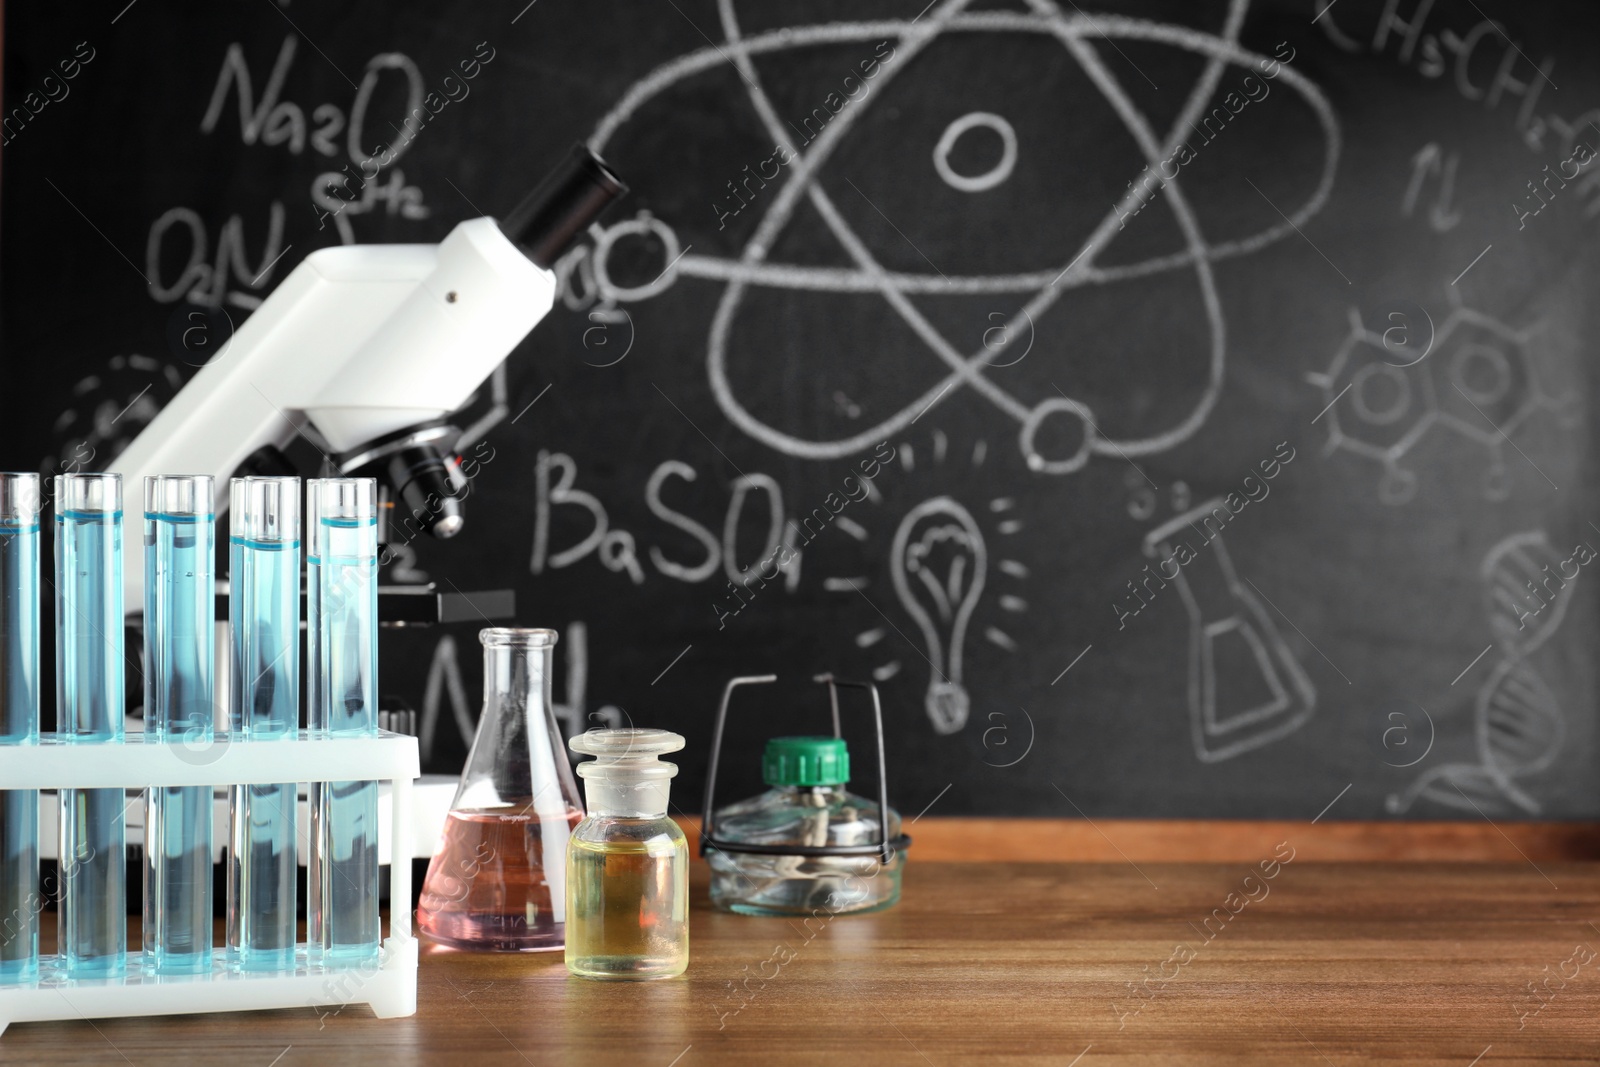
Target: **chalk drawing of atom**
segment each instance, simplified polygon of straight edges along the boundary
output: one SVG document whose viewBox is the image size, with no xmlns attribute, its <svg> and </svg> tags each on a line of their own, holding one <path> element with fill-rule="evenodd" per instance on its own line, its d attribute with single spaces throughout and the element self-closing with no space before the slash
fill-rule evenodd
<svg viewBox="0 0 1600 1067">
<path fill-rule="evenodd" d="M 598 124 L 588 143 L 601 154 L 630 128 L 643 137 L 664 105 L 639 113 L 664 94 L 694 93 L 702 123 L 709 92 L 737 69 L 741 95 L 710 106 L 749 107 L 783 166 L 748 204 L 727 200 L 757 219 L 737 256 L 704 254 L 649 212 L 593 232 L 597 243 L 574 251 L 557 267 L 570 308 L 597 302 L 602 312 L 658 296 L 682 277 L 717 282 L 723 287 L 710 323 L 706 360 L 711 391 L 728 419 L 749 436 L 786 455 L 813 460 L 839 459 L 874 446 L 967 390 L 1018 424 L 1018 449 L 1030 469 L 1043 474 L 1073 474 L 1097 455 L 1118 459 L 1163 452 L 1188 439 L 1204 425 L 1221 394 L 1227 351 L 1226 324 L 1213 264 L 1256 252 L 1295 232 L 1324 206 L 1331 191 L 1341 143 L 1337 121 L 1322 92 L 1300 73 L 1237 43 L 1249 0 L 1231 0 L 1219 33 L 1060 6 L 1050 0 L 1026 0 L 1026 11 L 966 10 L 971 0 L 938 1 L 915 18 L 802 25 L 745 34 L 731 0 L 717 0 L 722 39 L 667 62 L 630 87 Z M 997 35 L 1020 35 L 1061 47 L 1089 86 L 1060 119 L 1065 131 L 1082 126 L 1081 112 L 1105 105 L 1137 150 L 1126 193 L 1056 204 L 1081 213 L 1071 247 L 1059 247 L 1041 268 L 1014 274 L 891 269 L 848 222 L 840 200 L 867 194 L 827 168 L 870 109 L 893 106 L 889 85 L 910 70 L 948 58 L 950 44 Z M 1192 392 L 1130 432 L 1107 432 L 1117 422 L 1056 386 L 1023 397 L 1017 384 L 996 382 L 996 369 L 1013 366 L 1034 346 L 1044 314 L 1079 288 L 1136 285 L 1132 316 L 1153 318 L 1136 300 L 1157 284 L 1181 284 L 1197 319 L 1175 344 L 1192 348 Z M 851 424 L 795 432 L 757 416 L 764 398 L 741 394 L 741 373 L 772 366 L 772 345 L 741 344 L 734 331 L 741 318 L 760 326 L 764 316 L 749 307 L 754 294 L 796 301 L 880 300 L 889 313 L 881 325 L 908 329 L 936 374 L 907 375 L 894 412 L 866 410 Z M 1279 68 L 1272 85 L 1294 92 L 1316 119 L 1322 169 L 1314 189 L 1299 204 L 1272 203 L 1281 223 L 1244 237 L 1212 242 L 1179 179 L 1140 181 L 1190 140 L 1232 83 L 1269 65 Z M 975 108 L 953 120 L 925 146 L 883 142 L 874 149 L 902 154 L 913 147 L 947 188 L 976 199 L 1023 180 L 1029 146 L 1003 114 Z M 893 41 L 893 59 L 875 70 L 869 92 L 802 129 L 782 116 L 795 114 L 796 89 L 773 74 L 799 53 L 851 46 L 865 54 L 880 41 Z M 1158 130 L 1103 58 L 1127 46 L 1148 57 L 1155 46 L 1184 53 L 1194 83 L 1160 88 L 1186 91 L 1180 110 Z M 1075 305 L 1051 319 L 1050 337 L 1064 343 L 1032 356 L 1066 368 L 1119 360 L 1118 341 L 1078 322 Z M 1127 221 L 1160 195 L 1171 216 L 1178 247 L 1129 262 L 1108 255 Z M 1004 301 L 979 344 L 961 347 L 933 322 L 929 305 L 944 297 Z M 622 286 L 612 279 L 608 259 L 619 238 L 648 236 L 661 242 L 664 267 L 647 285 Z M 847 265 L 816 265 L 773 257 L 798 213 L 823 224 Z M 987 165 L 957 164 L 960 143 L 969 137 L 998 142 L 999 158 Z M 839 336 L 837 346 L 857 345 L 862 365 L 873 360 L 872 337 Z M 1045 190 L 1010 194 L 1020 211 L 1050 194 Z M 896 231 L 894 205 L 867 201 Z M 1100 153 L 1071 161 L 1084 170 L 1104 165 Z M 727 196 L 717 174 L 703 202 Z M 692 151 L 694 128 L 682 131 L 685 151 Z M 899 104 L 914 109 L 918 101 L 901 93 Z M 920 212 L 918 225 L 941 225 Z"/>
</svg>

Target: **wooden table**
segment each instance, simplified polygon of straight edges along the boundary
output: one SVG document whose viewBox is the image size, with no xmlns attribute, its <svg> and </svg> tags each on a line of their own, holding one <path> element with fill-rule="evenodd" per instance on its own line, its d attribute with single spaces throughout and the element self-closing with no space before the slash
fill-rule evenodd
<svg viewBox="0 0 1600 1067">
<path fill-rule="evenodd" d="M 1600 1062 L 1600 866 L 1585 864 L 1327 864 L 1296 858 L 1266 880 L 1257 864 L 918 863 L 913 854 L 902 904 L 884 913 L 810 923 L 717 914 L 705 907 L 704 865 L 695 863 L 692 964 L 682 980 L 611 984 L 569 979 L 558 954 L 515 956 L 425 952 L 416 1017 L 380 1023 L 359 1007 L 324 1017 L 312 1010 L 14 1026 L 0 1038 L 2 1064 L 226 1064 L 232 1067 L 295 1067 L 302 1064 L 593 1065 L 970 1065 L 1372 1064 L 1506 1065 Z M 1552 990 L 1535 1000 L 1530 981 Z"/>
</svg>

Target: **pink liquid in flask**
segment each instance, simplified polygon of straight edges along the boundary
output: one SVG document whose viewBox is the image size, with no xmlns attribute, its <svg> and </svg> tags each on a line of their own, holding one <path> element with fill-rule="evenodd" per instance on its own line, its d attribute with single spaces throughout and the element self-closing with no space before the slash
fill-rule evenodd
<svg viewBox="0 0 1600 1067">
<path fill-rule="evenodd" d="M 565 944 L 567 842 L 584 813 L 551 700 L 551 657 L 557 634 L 547 629 L 491 627 L 479 632 L 484 651 L 484 706 L 438 850 L 424 880 L 417 915 L 418 932 L 436 942 L 459 949 L 487 951 L 561 950 Z"/>
<path fill-rule="evenodd" d="M 442 837 L 442 846 L 431 861 L 424 883 L 417 914 L 418 931 L 435 942 L 456 948 L 501 951 L 562 950 L 565 942 L 565 882 L 566 840 L 584 813 L 570 806 L 563 815 L 538 816 L 530 803 L 491 810 L 454 810 L 449 813 Z"/>
</svg>

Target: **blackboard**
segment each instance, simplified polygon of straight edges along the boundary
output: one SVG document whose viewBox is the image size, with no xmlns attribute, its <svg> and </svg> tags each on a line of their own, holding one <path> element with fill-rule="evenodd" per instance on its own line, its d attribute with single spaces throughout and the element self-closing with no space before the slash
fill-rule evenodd
<svg viewBox="0 0 1600 1067">
<path fill-rule="evenodd" d="M 436 242 L 463 218 L 504 212 L 575 141 L 596 146 L 634 190 L 562 267 L 563 299 L 462 415 L 471 483 L 468 530 L 452 543 L 411 542 L 385 578 L 461 590 L 515 588 L 520 623 L 560 628 L 557 689 L 567 727 L 630 721 L 684 732 L 677 805 L 697 809 L 717 699 L 730 676 L 776 672 L 777 685 L 742 691 L 731 720 L 726 789 L 750 789 L 763 736 L 827 728 L 822 670 L 879 683 L 895 803 L 909 815 L 1596 818 L 1594 476 L 1594 236 L 1600 211 L 1600 79 L 1590 49 L 1600 18 L 1576 4 L 1367 0 L 1103 4 L 911 2 L 386 4 L 112 3 L 6 5 L 0 235 L 0 465 L 25 469 L 104 464 L 305 254 L 339 242 Z M 419 707 L 429 768 L 458 767 L 481 697 L 475 624 L 386 634 L 382 687 Z M 846 729 L 867 768 L 864 708 L 848 705 Z"/>
</svg>

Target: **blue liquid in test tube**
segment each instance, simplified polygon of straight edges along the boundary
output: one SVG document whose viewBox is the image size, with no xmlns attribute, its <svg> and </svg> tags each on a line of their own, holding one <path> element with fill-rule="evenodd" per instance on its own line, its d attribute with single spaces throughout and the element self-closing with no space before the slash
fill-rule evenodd
<svg viewBox="0 0 1600 1067">
<path fill-rule="evenodd" d="M 191 758 L 201 758 L 214 737 L 214 527 L 212 478 L 205 476 L 153 476 L 144 478 L 145 598 L 145 712 L 147 739 L 177 747 Z M 145 961 L 157 973 L 205 973 L 211 970 L 213 915 L 212 870 L 212 788 L 208 786 L 152 787 L 146 793 L 146 848 L 144 937 Z"/>
<path fill-rule="evenodd" d="M 56 680 L 58 729 L 64 740 L 75 743 L 122 743 L 124 735 L 123 536 L 122 483 L 120 475 L 79 473 L 55 477 L 56 536 Z M 118 977 L 126 971 L 126 918 L 125 798 L 123 789 L 65 789 L 60 792 L 60 846 L 61 895 L 58 945 L 68 978 Z"/>
<path fill-rule="evenodd" d="M 30 473 L 0 473 L 0 745 L 37 744 L 39 728 L 38 684 L 39 610 L 38 602 L 40 477 Z M 44 904 L 38 893 L 38 791 L 0 791 L 0 984 L 26 982 L 37 977 L 39 958 L 39 915 Z"/>
<path fill-rule="evenodd" d="M 311 480 L 307 484 L 308 695 L 310 728 L 328 738 L 374 736 L 377 732 L 377 564 L 376 481 L 368 477 Z M 313 787 L 313 854 L 308 923 L 320 946 L 320 961 L 327 966 L 354 966 L 378 959 L 380 944 L 378 832 L 378 784 L 373 781 L 316 782 Z"/>
<path fill-rule="evenodd" d="M 249 477 L 232 479 L 230 495 L 230 546 L 231 730 L 246 740 L 296 739 L 299 731 L 300 479 L 293 477 Z M 231 798 L 231 836 L 228 878 L 227 934 L 230 957 L 245 971 L 280 971 L 294 968 L 296 944 L 296 783 L 233 786 Z"/>
</svg>

